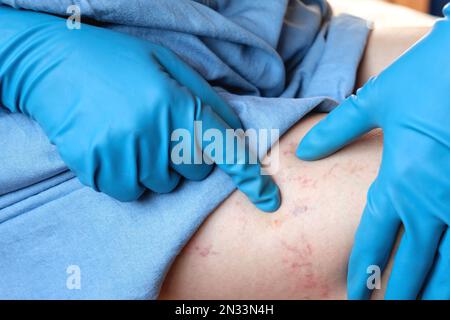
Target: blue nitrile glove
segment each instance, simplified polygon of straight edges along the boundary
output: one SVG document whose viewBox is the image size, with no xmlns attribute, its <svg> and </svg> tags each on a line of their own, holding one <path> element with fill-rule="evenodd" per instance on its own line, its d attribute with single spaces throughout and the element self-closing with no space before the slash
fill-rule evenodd
<svg viewBox="0 0 450 320">
<path fill-rule="evenodd" d="M 300 144 L 296 154 L 303 160 L 315 160 L 331 154 L 373 128 L 382 127 L 384 134 L 384 147 L 382 161 L 378 176 L 368 192 L 367 204 L 357 231 L 349 264 L 348 279 L 348 296 L 352 299 L 368 298 L 370 293 L 366 284 L 371 271 L 368 267 L 374 265 L 384 268 L 392 250 L 400 225 L 403 224 L 405 231 L 395 258 L 385 297 L 389 299 L 414 299 L 420 297 L 422 291 L 422 298 L 450 299 L 450 236 L 447 230 L 450 219 L 450 5 L 445 8 L 446 18 L 438 21 L 430 33 L 378 76 L 372 79 L 353 96 L 349 98 L 309 132 Z"/>
<path fill-rule="evenodd" d="M 40 13 L 15 10 L 8 7 L 0 6 L 0 96 L 2 105 L 13 112 L 22 112 L 37 121 L 57 148 L 62 158 L 83 183 L 122 201 L 136 200 L 147 188 L 157 192 L 168 192 L 174 189 L 182 176 L 193 180 L 204 179 L 212 168 L 210 163 L 195 164 L 194 155 L 202 146 L 202 138 L 194 134 L 194 121 L 202 121 L 203 132 L 213 127 L 223 132 L 228 128 L 241 128 L 240 120 L 230 108 L 202 78 L 170 51 L 155 44 L 105 29 L 83 24 L 80 30 L 71 30 L 67 28 L 65 19 Z M 274 212 L 280 205 L 279 190 L 270 177 L 261 174 L 259 164 L 242 164 L 235 161 L 228 164 L 218 164 L 222 169 L 231 176 L 235 184 L 261 210 Z M 180 141 L 171 141 L 171 135 L 175 129 L 186 129 L 191 135 L 191 144 L 198 147 L 190 152 L 191 163 L 172 162 L 171 151 Z M 224 144 L 225 151 L 234 151 L 232 147 Z"/>
</svg>

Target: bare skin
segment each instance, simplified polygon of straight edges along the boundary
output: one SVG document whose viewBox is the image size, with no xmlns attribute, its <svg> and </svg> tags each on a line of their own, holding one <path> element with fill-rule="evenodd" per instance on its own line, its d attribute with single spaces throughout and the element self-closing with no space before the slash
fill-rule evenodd
<svg viewBox="0 0 450 320">
<path fill-rule="evenodd" d="M 281 208 L 275 214 L 263 214 L 253 207 L 240 192 L 235 192 L 209 217 L 177 258 L 165 280 L 160 295 L 160 299 L 345 299 L 347 264 L 355 233 L 365 204 L 367 189 L 377 174 L 382 152 L 382 135 L 379 130 L 373 131 L 352 145 L 326 159 L 316 162 L 303 162 L 295 157 L 295 151 L 298 143 L 308 130 L 325 115 L 313 114 L 296 124 L 281 140 L 279 145 L 281 162 L 279 171 L 273 177 L 280 187 L 283 201 Z M 429 26 L 398 28 L 375 28 L 371 35 L 364 59 L 360 66 L 358 85 L 364 83 L 369 77 L 378 73 L 429 30 Z M 373 297 L 382 298 L 386 281 Z M 387 279 L 388 271 L 383 278 Z"/>
</svg>

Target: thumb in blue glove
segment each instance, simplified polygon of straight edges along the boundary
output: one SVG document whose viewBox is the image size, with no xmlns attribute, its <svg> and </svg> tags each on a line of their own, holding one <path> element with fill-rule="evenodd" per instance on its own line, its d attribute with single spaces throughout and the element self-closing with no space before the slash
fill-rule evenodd
<svg viewBox="0 0 450 320">
<path fill-rule="evenodd" d="M 13 112 L 22 112 L 38 122 L 55 145 L 68 167 L 75 172 L 82 183 L 122 201 L 130 201 L 139 198 L 146 188 L 161 193 L 173 191 L 182 177 L 194 180 L 204 179 L 212 169 L 212 165 L 204 162 L 200 163 L 176 164 L 171 160 L 171 153 L 174 143 L 171 139 L 172 132 L 177 129 L 187 129 L 193 137 L 193 149 L 203 146 L 194 133 L 194 122 L 201 121 L 205 129 L 214 128 L 220 131 L 241 128 L 240 120 L 233 111 L 201 77 L 170 51 L 158 45 L 106 29 L 85 25 L 79 30 L 68 30 L 65 19 L 40 13 L 17 10 L 0 5 L 0 95 L 2 105 Z M 280 205 L 279 189 L 268 175 L 262 175 L 259 163 L 219 163 L 220 168 L 231 176 L 236 186 L 249 197 L 252 202 L 263 211 L 275 211 Z M 224 146 L 225 152 L 234 152 L 234 148 Z"/>
<path fill-rule="evenodd" d="M 450 279 L 448 275 L 450 263 L 450 236 L 447 231 L 450 220 L 450 65 L 449 61 L 450 43 L 450 5 L 444 9 L 446 17 L 438 21 L 432 31 L 378 76 L 370 80 L 355 96 L 351 96 L 308 133 L 298 147 L 297 156 L 304 160 L 315 160 L 328 156 L 365 133 L 380 126 L 384 133 L 384 144 L 382 162 L 378 176 L 368 192 L 367 204 L 357 231 L 348 269 L 348 296 L 352 299 L 367 299 L 371 293 L 367 286 L 368 268 L 372 266 L 385 267 L 393 247 L 399 228 L 403 224 L 405 231 L 394 259 L 394 264 L 386 292 L 386 299 L 450 298 Z"/>
</svg>

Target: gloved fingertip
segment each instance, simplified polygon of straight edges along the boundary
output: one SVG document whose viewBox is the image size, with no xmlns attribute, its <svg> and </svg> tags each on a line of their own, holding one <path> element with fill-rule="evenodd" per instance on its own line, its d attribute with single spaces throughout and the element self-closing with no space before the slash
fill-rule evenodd
<svg viewBox="0 0 450 320">
<path fill-rule="evenodd" d="M 320 156 L 317 152 L 316 147 L 315 149 L 314 145 L 308 137 L 305 137 L 299 144 L 296 151 L 296 156 L 300 159 L 306 161 L 312 161 L 317 160 L 321 157 Z"/>
<path fill-rule="evenodd" d="M 146 190 L 142 188 L 139 187 L 134 190 L 127 192 L 122 191 L 122 192 L 107 192 L 105 193 L 112 197 L 121 202 L 132 202 L 137 200 L 143 195 Z"/>
<path fill-rule="evenodd" d="M 264 194 L 258 201 L 254 203 L 256 207 L 262 211 L 269 213 L 272 213 L 276 211 L 280 208 L 281 204 L 281 194 L 278 186 L 272 181 L 267 187 Z"/>
</svg>

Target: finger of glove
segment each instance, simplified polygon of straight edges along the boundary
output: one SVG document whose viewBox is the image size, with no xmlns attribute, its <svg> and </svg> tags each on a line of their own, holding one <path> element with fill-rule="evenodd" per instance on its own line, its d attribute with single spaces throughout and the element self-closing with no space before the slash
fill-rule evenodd
<svg viewBox="0 0 450 320">
<path fill-rule="evenodd" d="M 357 96 L 351 96 L 345 100 L 342 104 L 334 109 L 330 114 L 311 129 L 301 141 L 297 149 L 296 155 L 303 160 L 316 160 L 327 156 L 335 152 L 353 141 L 357 138 L 375 128 L 376 126 L 367 112 L 367 108 L 361 107 Z"/>
<path fill-rule="evenodd" d="M 235 129 L 242 128 L 241 121 L 234 111 L 217 93 L 208 83 L 206 80 L 190 67 L 186 64 L 173 52 L 165 48 L 159 47 L 155 54 L 155 57 L 161 65 L 179 84 L 188 88 L 193 95 L 199 97 L 202 102 L 210 106 L 214 111 L 218 115 L 226 122 L 228 126 Z"/>
<path fill-rule="evenodd" d="M 422 299 L 427 300 L 450 300 L 450 234 L 447 226 L 447 228 L 439 245 L 438 253 L 435 259 L 435 262 L 427 280 L 427 282 L 423 290 L 422 295 Z"/>
<path fill-rule="evenodd" d="M 164 98 L 169 101 L 164 103 L 167 108 L 161 107 L 158 113 L 166 113 L 161 115 L 162 121 L 159 122 L 160 136 L 157 140 L 169 149 L 164 150 L 164 155 L 169 155 L 171 159 L 166 159 L 168 165 L 179 174 L 189 180 L 202 180 L 213 170 L 213 165 L 203 160 L 202 144 L 203 144 L 202 122 L 199 116 L 203 107 L 203 103 L 200 98 L 194 95 L 187 87 L 183 86 L 156 61 L 160 69 L 158 75 L 161 79 L 160 82 L 167 93 Z"/>
<path fill-rule="evenodd" d="M 403 221 L 405 228 L 398 250 L 395 256 L 393 268 L 388 282 L 385 299 L 406 300 L 417 299 L 426 278 L 432 266 L 438 245 L 444 229 L 444 225 L 437 221 L 426 220 L 422 219 L 418 221 L 411 219 L 407 221 Z"/>
<path fill-rule="evenodd" d="M 98 167 L 96 174 L 97 179 L 100 190 L 111 195 L 114 191 L 114 197 L 124 202 L 123 195 L 130 193 L 125 190 L 141 190 L 145 187 L 157 193 L 164 193 L 171 192 L 178 184 L 180 180 L 179 174 L 170 168 L 168 156 L 168 144 L 167 137 L 159 131 L 152 130 L 147 131 L 132 121 L 130 123 L 124 124 L 120 129 L 106 135 L 105 140 L 106 142 L 100 145 L 104 146 L 101 155 L 101 166 Z M 133 196 L 126 200 L 136 200 L 138 197 Z M 136 127 L 142 129 L 136 131 Z"/>
<path fill-rule="evenodd" d="M 226 122 L 207 105 L 203 105 L 199 110 L 198 118 L 202 123 L 204 130 L 215 130 L 214 138 L 215 144 L 213 149 L 204 145 L 204 154 L 209 161 L 215 162 L 219 168 L 231 177 L 236 187 L 245 194 L 256 207 L 263 211 L 272 212 L 278 209 L 281 202 L 279 189 L 271 177 L 263 172 L 260 164 L 256 156 L 248 147 L 245 140 L 245 136 L 230 128 Z M 227 130 L 234 135 L 234 139 L 226 140 Z"/>
<path fill-rule="evenodd" d="M 367 203 L 357 230 L 349 262 L 347 283 L 348 299 L 368 299 L 373 289 L 380 289 L 380 279 L 376 277 L 375 271 L 380 273 L 384 270 L 394 245 L 395 241 L 400 225 L 400 220 L 388 198 L 382 191 L 377 180 L 372 185 L 368 193 Z M 375 277 L 371 277 L 372 273 Z"/>
</svg>

